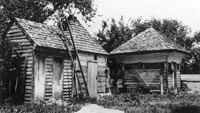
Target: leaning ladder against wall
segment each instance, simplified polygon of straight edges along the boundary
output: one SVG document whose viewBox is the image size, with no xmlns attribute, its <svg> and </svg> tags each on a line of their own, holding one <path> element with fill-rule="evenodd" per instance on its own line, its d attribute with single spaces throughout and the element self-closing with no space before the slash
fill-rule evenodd
<svg viewBox="0 0 200 113">
<path fill-rule="evenodd" d="M 67 39 L 66 35 L 65 35 L 62 22 L 62 18 L 60 18 L 59 23 L 60 27 L 59 27 L 62 32 L 62 36 L 61 39 L 63 42 L 67 50 L 67 54 L 69 54 L 71 62 L 72 62 L 72 74 L 74 82 L 74 87 L 76 87 L 75 84 L 75 80 L 77 80 L 78 84 L 81 94 L 82 98 L 83 97 L 85 96 L 90 97 L 86 82 L 82 67 L 80 61 L 79 55 L 75 45 L 74 41 L 69 25 L 68 19 L 66 17 L 67 23 L 67 29 L 69 30 L 70 38 L 71 36 L 72 45 L 75 51 L 74 58 L 75 56 L 75 60 L 76 58 L 78 62 L 78 66 L 80 70 L 76 70 L 75 66 L 76 68 L 76 65 L 74 63 L 74 59 L 72 55 L 71 50 L 68 44 L 71 44 L 69 40 L 70 39 Z M 82 77 L 80 77 L 82 78 L 78 77 L 78 73 L 80 73 Z M 82 86 L 82 83 L 79 81 L 83 81 L 84 86 L 83 84 Z M 77 93 L 77 88 L 76 90 L 76 95 Z M 84 96 L 84 92 L 86 93 Z M 80 80 L 81 79 L 83 80 Z"/>
</svg>

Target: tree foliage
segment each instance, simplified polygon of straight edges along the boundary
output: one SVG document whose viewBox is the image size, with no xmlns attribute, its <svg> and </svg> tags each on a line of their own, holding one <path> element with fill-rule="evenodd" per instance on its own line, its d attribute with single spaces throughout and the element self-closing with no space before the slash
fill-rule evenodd
<svg viewBox="0 0 200 113">
<path fill-rule="evenodd" d="M 108 23 L 105 21 L 103 21 L 102 29 L 101 29 L 97 35 L 99 38 L 100 43 L 103 45 L 104 49 L 108 51 L 109 52 L 113 50 L 113 49 L 117 47 L 121 44 L 125 42 L 131 38 L 133 32 L 133 28 L 132 30 L 128 25 L 125 25 L 123 17 L 122 16 L 119 22 L 118 22 L 113 18 L 111 19 L 111 23 L 109 26 Z"/>
<path fill-rule="evenodd" d="M 176 20 L 165 19 L 161 20 L 155 18 L 148 20 L 144 21 L 140 18 L 131 21 L 130 25 L 125 25 L 122 18 L 117 25 L 115 19 L 112 19 L 110 26 L 106 21 L 101 22 L 103 23 L 102 28 L 99 32 L 98 34 L 100 42 L 103 43 L 103 47 L 109 52 L 128 40 L 133 36 L 134 36 L 147 29 L 151 27 L 153 28 L 161 34 L 174 41 L 178 44 L 187 48 L 190 48 L 192 43 L 192 40 L 187 36 L 190 31 L 190 29 L 186 26 L 182 25 L 182 23 L 181 23 Z"/>
<path fill-rule="evenodd" d="M 81 14 L 88 20 L 91 20 L 92 17 L 94 17 L 96 10 L 93 6 L 93 1 L 91 0 L 1 0 L 0 3 L 0 11 L 1 9 L 0 16 L 2 17 L 0 20 L 1 24 L 3 24 L 4 25 L 0 25 L 0 29 L 5 28 L 4 23 L 10 22 L 8 16 L 11 15 L 21 18 L 38 22 L 42 22 L 47 19 L 47 18 L 58 10 L 60 10 L 67 9 L 69 4 L 72 3 L 74 3 L 74 7 L 78 9 Z M 49 8 L 48 5 L 52 5 L 53 8 Z"/>
<path fill-rule="evenodd" d="M 187 62 L 185 62 L 186 70 L 185 68 L 185 73 L 200 73 L 200 45 L 199 47 L 200 41 L 200 31 L 198 32 L 196 32 L 193 37 L 192 40 L 193 44 L 192 42 L 192 45 L 190 49 L 191 50 L 191 54 L 187 59 L 186 58 Z"/>
</svg>

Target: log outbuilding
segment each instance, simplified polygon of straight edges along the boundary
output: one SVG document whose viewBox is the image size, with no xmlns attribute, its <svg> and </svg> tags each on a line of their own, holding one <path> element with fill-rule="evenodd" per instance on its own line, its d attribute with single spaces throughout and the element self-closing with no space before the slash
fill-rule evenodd
<svg viewBox="0 0 200 113">
<path fill-rule="evenodd" d="M 151 92 L 159 92 L 163 94 L 165 92 L 169 89 L 173 88 L 180 89 L 180 70 L 181 66 L 180 65 L 182 60 L 184 56 L 188 54 L 188 52 L 183 48 L 179 46 L 172 41 L 165 37 L 159 34 L 155 29 L 151 28 L 150 28 L 142 32 L 136 36 L 133 37 L 125 43 L 120 46 L 112 51 L 111 52 L 111 57 L 115 58 L 118 64 L 121 65 L 119 70 L 121 70 L 120 74 L 112 76 L 112 79 L 114 79 L 117 85 L 121 86 L 122 85 L 126 92 L 127 91 L 134 91 L 137 87 L 142 86 L 147 87 L 149 88 Z"/>
<path fill-rule="evenodd" d="M 75 92 L 80 93 L 77 83 L 75 83 L 72 74 L 72 66 L 69 55 L 67 54 L 66 49 L 61 38 L 62 34 L 59 28 L 55 26 L 49 26 L 44 24 L 26 20 L 17 18 L 14 18 L 11 22 L 7 30 L 6 35 L 6 39 L 12 42 L 18 43 L 20 47 L 17 51 L 20 55 L 21 63 L 17 64 L 21 66 L 21 75 L 18 77 L 19 81 L 17 86 L 20 91 L 24 95 L 19 95 L 26 101 L 43 101 L 47 100 L 51 98 L 57 99 L 68 100 L 74 96 Z M 78 20 L 79 19 L 75 18 L 69 18 L 69 26 L 71 30 L 74 40 L 77 49 L 79 53 L 79 56 L 85 78 L 89 92 L 91 97 L 94 97 L 101 93 L 106 93 L 107 69 L 107 56 L 108 54 L 95 39 L 91 37 L 91 36 Z M 66 37 L 70 39 L 69 31 L 67 29 L 65 32 Z M 72 47 L 72 55 L 74 51 Z M 12 56 L 15 57 L 15 55 Z"/>
</svg>

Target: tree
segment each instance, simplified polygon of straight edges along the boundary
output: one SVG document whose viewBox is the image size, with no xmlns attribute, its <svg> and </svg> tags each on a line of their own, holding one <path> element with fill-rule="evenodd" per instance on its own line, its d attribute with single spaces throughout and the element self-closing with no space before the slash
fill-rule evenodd
<svg viewBox="0 0 200 113">
<path fill-rule="evenodd" d="M 166 19 L 160 20 L 155 18 L 148 20 L 144 21 L 143 22 L 141 18 L 135 19 L 137 20 L 132 20 L 131 24 L 129 26 L 124 24 L 123 19 L 123 17 L 119 22 L 119 24 L 116 24 L 115 19 L 112 19 L 112 21 L 110 25 L 105 21 L 103 21 L 102 29 L 101 30 L 100 29 L 98 34 L 100 42 L 103 43 L 103 47 L 109 52 L 111 51 L 129 39 L 133 36 L 134 36 L 147 29 L 151 27 L 153 28 L 161 34 L 166 37 L 169 38 L 178 44 L 187 48 L 190 48 L 192 43 L 192 40 L 187 36 L 190 31 L 190 29 L 186 26 L 182 25 L 182 23 L 175 20 Z"/>
<path fill-rule="evenodd" d="M 186 60 L 185 64 L 186 68 L 185 70 L 190 73 L 200 73 L 200 49 L 199 45 L 200 41 L 200 31 L 195 33 L 194 34 L 194 35 L 192 39 L 193 45 L 192 44 L 190 51 L 191 49 L 191 54 Z"/>
<path fill-rule="evenodd" d="M 104 49 L 109 52 L 113 50 L 113 49 L 117 47 L 121 44 L 125 42 L 131 38 L 133 31 L 128 25 L 125 25 L 123 18 L 122 16 L 120 20 L 117 24 L 116 21 L 114 18 L 111 19 L 111 23 L 109 27 L 108 24 L 106 21 L 103 21 L 102 30 L 99 30 L 99 33 L 97 35 L 99 38 L 100 43 L 102 44 Z"/>
<path fill-rule="evenodd" d="M 1 23 L 3 23 L 0 27 L 1 31 L 5 26 L 4 23 L 8 23 L 9 21 L 9 20 L 8 16 L 11 15 L 21 18 L 38 22 L 42 22 L 47 19 L 47 18 L 58 10 L 65 9 L 67 9 L 70 3 L 74 3 L 74 7 L 78 9 L 81 14 L 88 20 L 92 20 L 90 19 L 95 16 L 96 9 L 93 8 L 93 1 L 91 0 L 50 0 L 1 0 L 0 3 L 0 11 L 1 9 L 0 16 L 2 17 L 0 20 Z M 52 6 L 52 8 L 47 7 L 49 6 Z"/>
</svg>

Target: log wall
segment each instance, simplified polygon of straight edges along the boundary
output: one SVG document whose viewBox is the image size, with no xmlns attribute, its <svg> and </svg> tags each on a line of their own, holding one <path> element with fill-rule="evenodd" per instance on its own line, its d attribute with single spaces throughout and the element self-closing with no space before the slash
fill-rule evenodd
<svg viewBox="0 0 200 113">
<path fill-rule="evenodd" d="M 45 72 L 46 70 L 45 83 L 45 100 L 49 100 L 52 96 L 52 85 L 53 71 L 53 57 L 51 56 L 47 56 L 45 59 L 45 61 L 46 65 L 45 63 L 46 67 L 45 65 L 46 68 Z"/>
<path fill-rule="evenodd" d="M 21 57 L 23 57 L 27 59 L 27 64 L 20 66 L 24 69 L 26 65 L 25 84 L 24 91 L 25 91 L 24 98 L 25 101 L 31 101 L 32 97 L 32 92 L 33 86 L 32 88 L 33 66 L 33 47 L 29 40 L 28 40 L 26 35 L 19 26 L 15 23 L 14 23 L 9 30 L 6 35 L 6 38 L 11 42 L 18 43 L 21 48 L 15 49 L 18 50 L 16 51 L 21 53 Z M 14 53 L 13 56 L 14 57 L 15 57 Z"/>
<path fill-rule="evenodd" d="M 70 99 L 72 96 L 72 76 L 71 61 L 67 58 L 50 55 L 49 56 L 43 55 L 44 59 L 45 57 L 44 68 L 45 66 L 44 73 L 45 79 L 44 83 L 45 89 L 43 92 L 40 93 L 44 93 L 44 97 L 40 100 L 48 100 L 55 97 L 61 99 L 65 100 L 65 101 Z M 61 71 L 60 80 L 58 77 L 59 75 L 54 73 L 57 73 L 58 69 L 55 68 L 57 67 L 61 67 Z M 54 60 L 57 59 L 63 59 L 61 64 L 59 64 L 61 66 L 58 66 L 58 64 L 59 63 Z M 39 56 L 42 56 L 41 53 Z M 38 56 L 37 54 L 35 55 Z M 59 82 L 58 84 L 56 83 Z M 36 76 L 35 74 L 34 76 Z M 37 90 L 36 88 L 35 90 Z M 56 88 L 57 87 L 59 88 Z"/>
<path fill-rule="evenodd" d="M 127 91 L 131 91 L 135 90 L 138 86 L 149 86 L 153 89 L 151 90 L 160 90 L 160 71 L 162 70 L 158 69 L 142 69 L 134 70 L 136 69 L 132 69 L 130 70 L 124 70 L 124 84 Z"/>
<path fill-rule="evenodd" d="M 62 96 L 63 100 L 69 100 L 72 96 L 72 72 L 71 63 L 70 59 L 65 58 L 64 61 L 64 66 L 63 70 L 64 68 L 63 75 L 63 95 Z"/>
</svg>

